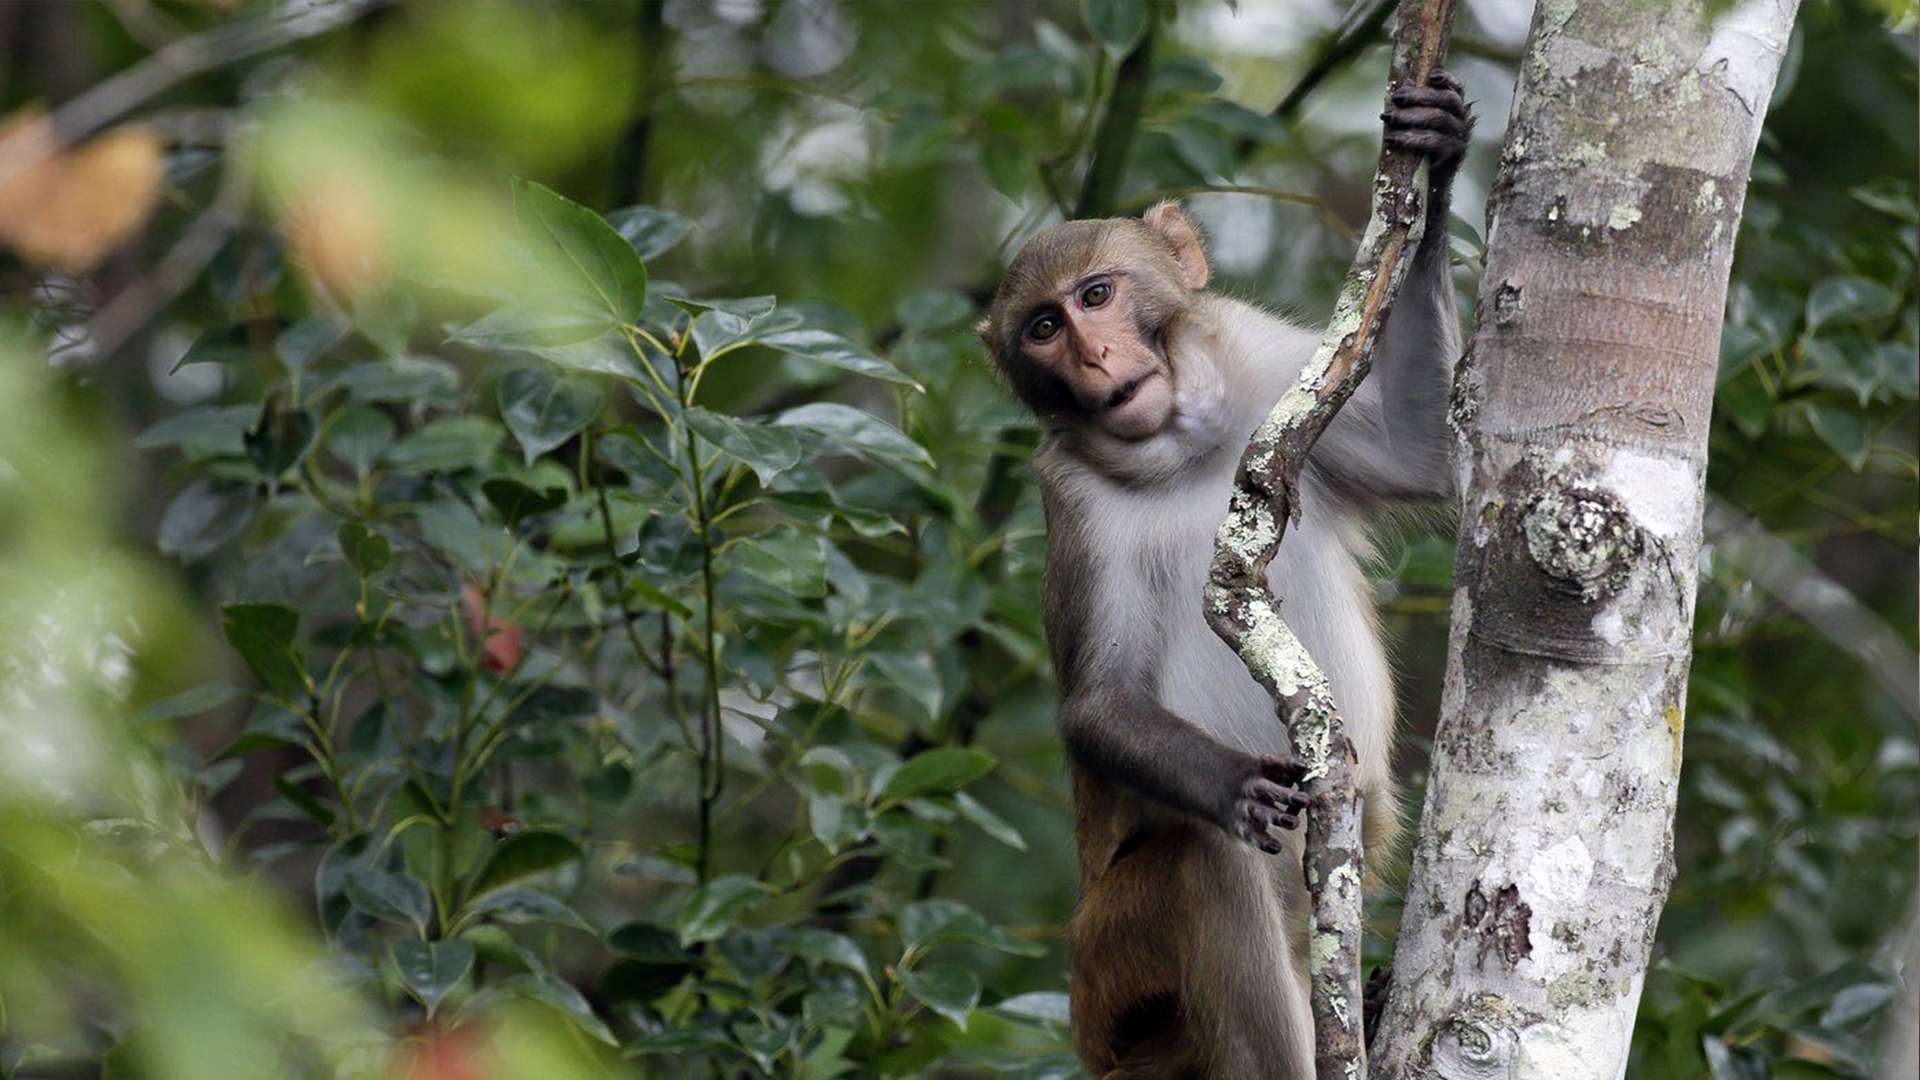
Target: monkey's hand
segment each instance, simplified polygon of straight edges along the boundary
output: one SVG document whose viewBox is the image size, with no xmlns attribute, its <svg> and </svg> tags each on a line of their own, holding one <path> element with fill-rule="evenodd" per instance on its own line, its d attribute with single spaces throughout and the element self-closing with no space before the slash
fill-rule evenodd
<svg viewBox="0 0 1920 1080">
<path fill-rule="evenodd" d="M 1430 186 L 1433 199 L 1443 204 L 1450 193 L 1451 182 L 1466 152 L 1474 122 L 1469 104 L 1464 100 L 1462 84 L 1448 72 L 1436 68 L 1430 75 L 1425 86 L 1406 86 L 1394 90 L 1390 97 L 1392 107 L 1380 115 L 1386 126 L 1385 140 L 1390 146 L 1426 155 L 1430 163 Z"/>
<path fill-rule="evenodd" d="M 1363 992 L 1363 1029 L 1365 1044 L 1370 1048 L 1382 1014 L 1386 1005 L 1392 978 L 1391 968 L 1384 969 L 1375 966 L 1370 973 Z"/>
<path fill-rule="evenodd" d="M 1228 814 L 1229 832 L 1271 854 L 1281 853 L 1281 844 L 1269 832 L 1274 827 L 1291 830 L 1299 825 L 1299 814 L 1308 807 L 1310 800 L 1300 786 L 1304 782 L 1305 765 L 1297 756 L 1288 755 L 1265 755 L 1257 759 L 1251 772 L 1243 778 L 1232 800 Z"/>
</svg>

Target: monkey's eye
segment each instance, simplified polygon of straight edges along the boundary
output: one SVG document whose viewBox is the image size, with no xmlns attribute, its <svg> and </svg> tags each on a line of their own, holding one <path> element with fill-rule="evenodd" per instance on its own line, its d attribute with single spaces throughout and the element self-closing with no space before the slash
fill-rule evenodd
<svg viewBox="0 0 1920 1080">
<path fill-rule="evenodd" d="M 1083 306 L 1090 308 L 1096 308 L 1102 306 L 1112 298 L 1113 288 L 1109 282 L 1099 281 L 1087 285 L 1080 294 L 1080 301 Z"/>
<path fill-rule="evenodd" d="M 1037 342 L 1044 342 L 1050 339 L 1058 333 L 1061 327 L 1061 320 L 1056 316 L 1048 314 L 1036 318 L 1029 326 L 1027 331 L 1028 337 Z"/>
</svg>

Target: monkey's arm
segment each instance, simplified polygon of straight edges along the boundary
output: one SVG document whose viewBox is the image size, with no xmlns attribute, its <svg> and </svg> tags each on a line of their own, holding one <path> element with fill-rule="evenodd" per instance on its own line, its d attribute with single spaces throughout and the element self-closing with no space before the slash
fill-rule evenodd
<svg viewBox="0 0 1920 1080">
<path fill-rule="evenodd" d="M 1384 115 L 1388 143 L 1427 154 L 1431 163 L 1427 219 L 1421 243 L 1378 344 L 1372 374 L 1338 415 L 1314 449 L 1313 458 L 1337 488 L 1360 501 L 1436 498 L 1452 494 L 1447 417 L 1453 364 L 1460 354 L 1461 339 L 1448 258 L 1448 226 L 1452 183 L 1465 150 L 1472 122 L 1457 81 L 1437 70 L 1429 87 L 1405 88 L 1394 95 L 1394 108 Z"/>
<path fill-rule="evenodd" d="M 1093 774 L 1117 781 L 1156 801 L 1206 820 L 1270 853 L 1279 853 L 1281 845 L 1267 832 L 1271 827 L 1294 828 L 1308 800 L 1299 789 L 1302 768 L 1296 759 L 1271 755 L 1259 757 L 1227 747 L 1160 705 L 1144 691 L 1117 689 L 1072 694 L 1060 705 L 1059 722 L 1065 747 L 1077 766 Z"/>
</svg>

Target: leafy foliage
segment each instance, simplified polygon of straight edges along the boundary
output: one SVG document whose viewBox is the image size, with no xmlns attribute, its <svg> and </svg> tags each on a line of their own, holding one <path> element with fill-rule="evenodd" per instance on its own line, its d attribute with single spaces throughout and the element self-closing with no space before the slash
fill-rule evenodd
<svg viewBox="0 0 1920 1080">
<path fill-rule="evenodd" d="M 1232 288 L 1320 312 L 1352 242 L 1336 227 L 1370 163 L 1383 59 L 1373 45 L 1326 68 L 1304 112 L 1257 112 L 1335 48 L 1338 13 L 1298 5 L 1267 56 L 1228 49 L 1229 9 L 1102 0 L 1004 10 L 978 5 L 766 5 L 407 6 L 186 83 L 234 137 L 214 150 L 179 139 L 133 264 L 182 260 L 134 334 L 81 283 L 14 247 L 34 329 L 10 327 L 0 366 L 0 614 L 39 631 L 0 646 L 0 741 L 37 747 L 89 731 L 91 771 L 23 775 L 0 759 L 0 939 L 31 946 L 0 952 L 0 1078 L 106 1065 L 110 1076 L 334 1075 L 1071 1076 L 1060 938 L 1075 880 L 1037 605 L 1042 519 L 1024 464 L 1038 433 L 979 363 L 970 323 L 1005 245 L 1092 191 L 1118 191 L 1111 213 L 1189 192 Z M 1892 928 L 1911 916 L 1917 750 L 1911 718 L 1864 673 L 1862 654 L 1716 544 L 1703 578 L 1675 892 L 1641 1011 L 1636 1076 L 1863 1076 L 1876 1023 L 1911 973 Z M 1891 625 L 1910 671 L 1914 632 L 1916 221 L 1911 20 L 1836 4 L 1807 10 L 1754 174 L 1723 345 L 1710 480 L 1716 499 L 1799 551 Z M 1451 552 L 1444 527 L 1389 536 L 1377 579 L 1401 656 L 1416 772 L 1439 681 Z M 1468 84 L 1510 86 L 1513 27 L 1467 11 Z M 1153 44 L 1129 154 L 1102 156 L 1122 61 Z M 87 15 L 103 59 L 145 55 L 128 4 Z M 1833 111 L 1871 105 L 1891 134 L 1835 152 Z M 330 961 L 311 1002 L 264 990 L 315 967 L 316 939 Z M 272 14 L 165 9 L 184 34 Z M 1484 191 L 1499 132 L 1484 129 L 1465 183 Z M 1456 221 L 1463 286 L 1481 257 L 1476 229 Z M 137 882 L 159 914 L 116 923 Z M 52 342 L 57 380 L 12 342 Z M 260 911 L 255 893 L 292 899 L 300 922 Z M 110 539 L 122 519 L 144 540 L 134 555 Z"/>
</svg>

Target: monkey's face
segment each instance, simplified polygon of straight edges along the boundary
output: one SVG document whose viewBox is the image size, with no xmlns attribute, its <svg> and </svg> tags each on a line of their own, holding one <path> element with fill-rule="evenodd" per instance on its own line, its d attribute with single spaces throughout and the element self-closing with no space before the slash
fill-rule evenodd
<svg viewBox="0 0 1920 1080">
<path fill-rule="evenodd" d="M 1196 233 L 1177 207 L 1163 203 L 1142 220 L 1118 219 L 1067 222 L 1044 231 L 1032 239 L 1010 266 L 987 319 L 978 328 L 1015 392 L 1042 416 L 1073 425 L 1092 427 L 1122 440 L 1145 440 L 1166 428 L 1175 415 L 1177 368 L 1163 347 L 1168 326 L 1194 303 L 1208 278 Z"/>
<path fill-rule="evenodd" d="M 1057 377 L 1071 394 L 1082 417 L 1116 437 L 1132 440 L 1152 436 L 1166 425 L 1174 406 L 1173 374 L 1150 326 L 1142 324 L 1136 277 L 1123 269 L 1100 270 L 1067 283 L 1035 308 L 1019 331 L 1018 347 L 1026 360 Z"/>
</svg>

